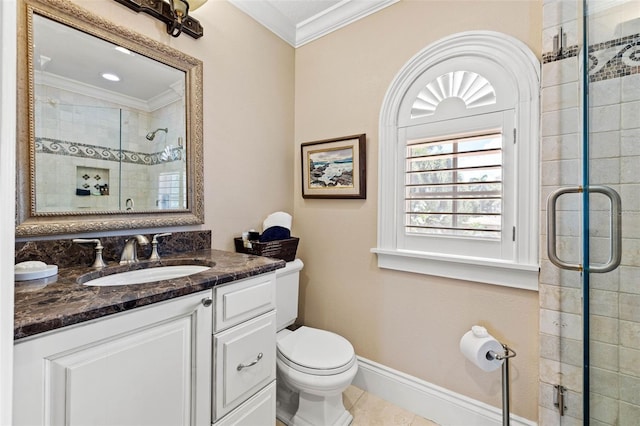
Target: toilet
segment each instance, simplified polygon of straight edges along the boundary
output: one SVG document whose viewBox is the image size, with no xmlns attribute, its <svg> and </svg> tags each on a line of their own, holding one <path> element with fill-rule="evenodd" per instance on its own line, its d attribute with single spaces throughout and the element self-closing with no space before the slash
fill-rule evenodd
<svg viewBox="0 0 640 426">
<path fill-rule="evenodd" d="M 343 337 L 331 332 L 303 326 L 292 331 L 286 328 L 293 324 L 297 317 L 299 281 L 299 274 L 304 265 L 300 259 L 287 263 L 286 267 L 276 271 L 277 332 L 277 403 L 276 416 L 282 422 L 290 426 L 346 426 L 352 422 L 352 416 L 345 408 L 342 401 L 342 392 L 350 385 L 356 374 L 358 367 L 353 346 Z"/>
</svg>

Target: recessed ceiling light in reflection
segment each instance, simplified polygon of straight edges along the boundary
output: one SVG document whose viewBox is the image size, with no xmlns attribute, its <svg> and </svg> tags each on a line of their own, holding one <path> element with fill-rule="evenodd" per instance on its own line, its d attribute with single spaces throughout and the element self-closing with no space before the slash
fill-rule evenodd
<svg viewBox="0 0 640 426">
<path fill-rule="evenodd" d="M 119 46 L 118 46 L 114 49 L 120 52 L 128 55 L 132 55 L 132 52 L 126 48 Z"/>
<path fill-rule="evenodd" d="M 104 73 L 103 72 L 102 77 L 107 80 L 116 82 L 120 81 L 120 77 L 115 74 L 111 73 Z"/>
</svg>

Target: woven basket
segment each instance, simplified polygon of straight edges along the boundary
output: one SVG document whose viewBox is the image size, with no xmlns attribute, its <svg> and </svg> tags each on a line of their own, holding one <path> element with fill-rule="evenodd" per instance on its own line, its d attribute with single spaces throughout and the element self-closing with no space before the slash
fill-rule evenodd
<svg viewBox="0 0 640 426">
<path fill-rule="evenodd" d="M 261 256 L 275 258 L 284 260 L 288 262 L 295 259 L 299 238 L 293 237 L 292 238 L 267 242 L 251 242 L 251 248 L 244 247 L 242 238 L 234 238 L 235 248 L 236 252 Z"/>
</svg>

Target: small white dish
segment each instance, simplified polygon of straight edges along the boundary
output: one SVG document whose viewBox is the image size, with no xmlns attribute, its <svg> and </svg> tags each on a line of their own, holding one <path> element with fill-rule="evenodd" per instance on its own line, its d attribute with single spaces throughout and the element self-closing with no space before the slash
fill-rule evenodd
<svg viewBox="0 0 640 426">
<path fill-rule="evenodd" d="M 43 262 L 37 261 L 27 261 L 16 264 L 14 268 L 14 279 L 17 281 L 26 281 L 44 278 L 56 275 L 58 271 L 58 265 L 48 265 Z"/>
</svg>

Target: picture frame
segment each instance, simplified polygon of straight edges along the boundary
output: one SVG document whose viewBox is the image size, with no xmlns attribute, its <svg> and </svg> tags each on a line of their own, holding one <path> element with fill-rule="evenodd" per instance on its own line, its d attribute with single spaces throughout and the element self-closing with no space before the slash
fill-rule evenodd
<svg viewBox="0 0 640 426">
<path fill-rule="evenodd" d="M 348 199 L 366 199 L 366 134 L 358 134 L 349 136 L 303 143 L 301 145 L 302 194 L 303 198 Z"/>
</svg>

